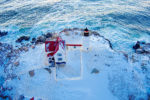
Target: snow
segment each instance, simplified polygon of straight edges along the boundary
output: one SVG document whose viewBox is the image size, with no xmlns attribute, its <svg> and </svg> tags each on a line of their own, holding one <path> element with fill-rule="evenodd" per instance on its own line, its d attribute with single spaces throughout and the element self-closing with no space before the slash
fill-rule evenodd
<svg viewBox="0 0 150 100">
<path fill-rule="evenodd" d="M 56 76 L 57 74 L 56 78 L 57 80 L 68 79 L 76 79 L 77 78 L 78 79 L 79 78 L 80 80 L 81 76 L 81 72 L 82 74 L 81 68 L 84 66 L 81 65 L 82 61 L 81 56 L 81 51 L 79 50 L 72 50 L 74 51 L 70 50 L 67 50 L 66 57 L 67 55 L 66 65 L 64 67 L 60 67 L 58 66 L 56 70 Z"/>
<path fill-rule="evenodd" d="M 80 49 L 75 50 L 71 50 L 67 51 L 67 62 L 66 66 L 57 69 L 53 68 L 52 69 L 51 68 L 52 72 L 51 74 L 43 68 L 46 68 L 45 63 L 44 65 L 45 61 L 44 45 L 38 45 L 35 49 L 31 49 L 27 52 L 22 53 L 19 59 L 20 61 L 20 66 L 19 66 L 13 71 L 18 74 L 18 79 L 13 80 L 6 82 L 5 86 L 6 85 L 16 87 L 13 91 L 13 93 L 18 94 L 13 96 L 16 98 L 20 95 L 22 94 L 27 98 L 35 97 L 35 99 L 52 100 L 75 100 L 79 99 L 86 100 L 92 100 L 90 99 L 97 100 L 101 99 L 108 100 L 117 100 L 109 90 L 108 85 L 108 74 L 106 66 L 104 66 L 104 62 L 103 62 L 106 56 L 111 55 L 107 53 L 114 53 L 108 48 L 101 48 L 102 45 L 105 45 L 103 40 L 102 42 L 96 40 L 97 38 L 93 36 L 91 36 L 91 42 L 90 44 L 92 49 L 90 51 L 78 50 Z M 96 67 L 99 71 L 100 69 L 100 73 L 96 74 L 91 74 L 92 69 Z M 34 70 L 35 74 L 33 77 L 30 77 L 28 72 L 32 70 Z M 105 56 L 99 56 L 95 57 L 94 55 L 100 53 L 105 54 Z M 69 36 L 64 39 L 68 40 L 71 39 Z M 93 45 L 97 42 L 97 46 Z M 80 43 L 82 43 L 82 37 Z M 78 37 L 77 35 L 78 39 L 79 41 L 79 35 Z M 75 40 L 74 42 L 71 43 L 75 43 Z M 83 44 L 84 46 L 84 41 Z M 57 74 L 56 76 L 54 75 Z"/>
<path fill-rule="evenodd" d="M 93 36 L 87 37 L 83 37 L 79 35 L 69 36 L 62 36 L 69 44 L 71 40 L 73 43 L 80 43 L 85 47 L 83 48 L 74 50 L 70 49 L 66 52 L 67 58 L 67 62 L 66 66 L 62 67 L 51 68 L 51 74 L 43 68 L 48 68 L 45 63 L 46 61 L 46 56 L 44 52 L 44 45 L 38 45 L 35 49 L 31 49 L 27 52 L 23 52 L 19 58 L 21 64 L 13 71 L 19 76 L 15 79 L 11 80 L 5 82 L 4 86 L 13 86 L 12 94 L 13 98 L 18 99 L 19 95 L 24 95 L 28 99 L 33 97 L 37 100 L 41 99 L 44 100 L 84 100 L 116 100 L 120 99 L 123 100 L 127 100 L 129 95 L 137 95 L 137 98 L 146 97 L 146 86 L 143 80 L 145 79 L 143 74 L 138 72 L 140 68 L 136 67 L 138 71 L 134 70 L 134 66 L 139 65 L 136 63 L 131 63 L 131 61 L 128 62 L 123 54 L 114 51 L 109 47 L 108 42 L 101 37 Z M 31 78 L 28 71 L 34 70 L 35 75 Z M 95 67 L 100 73 L 91 73 Z M 143 56 L 142 60 L 148 60 L 148 57 Z M 84 50 L 89 47 L 91 49 Z"/>
<path fill-rule="evenodd" d="M 45 50 L 45 46 L 44 44 L 39 46 L 38 47 L 37 45 L 35 49 L 31 49 L 31 47 L 28 52 L 22 52 L 18 60 L 19 60 L 20 64 L 20 66 L 16 68 L 15 73 L 18 74 L 22 74 L 26 73 L 31 70 L 36 69 L 44 68 L 45 66 L 46 61 L 44 60 L 46 59 L 45 54 L 46 56 Z M 40 63 L 37 63 L 38 62 Z"/>
</svg>

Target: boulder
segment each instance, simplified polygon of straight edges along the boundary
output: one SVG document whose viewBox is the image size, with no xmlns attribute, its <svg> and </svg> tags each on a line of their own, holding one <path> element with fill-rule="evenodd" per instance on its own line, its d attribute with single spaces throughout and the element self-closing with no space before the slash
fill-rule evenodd
<svg viewBox="0 0 150 100">
<path fill-rule="evenodd" d="M 0 31 L 0 37 L 4 36 L 8 34 L 8 32 L 3 31 L 5 32 Z"/>
<path fill-rule="evenodd" d="M 36 38 L 32 38 L 32 39 L 31 43 L 35 43 L 36 42 Z"/>
<path fill-rule="evenodd" d="M 36 41 L 36 44 L 43 43 L 45 43 L 46 39 L 47 38 L 43 36 L 39 36 Z"/>
<path fill-rule="evenodd" d="M 22 36 L 16 40 L 16 42 L 20 43 L 24 40 L 27 41 L 31 38 L 28 36 Z"/>
<path fill-rule="evenodd" d="M 20 95 L 18 99 L 19 100 L 24 100 L 25 99 L 24 95 Z"/>
<path fill-rule="evenodd" d="M 94 68 L 91 73 L 94 74 L 92 73 L 98 74 L 99 72 L 99 70 L 95 68 Z"/>
<path fill-rule="evenodd" d="M 48 33 L 46 34 L 45 35 L 46 38 L 51 38 L 52 37 L 52 33 Z"/>
<path fill-rule="evenodd" d="M 29 71 L 30 78 L 31 77 L 33 77 L 35 75 L 34 70 L 33 70 Z"/>
</svg>

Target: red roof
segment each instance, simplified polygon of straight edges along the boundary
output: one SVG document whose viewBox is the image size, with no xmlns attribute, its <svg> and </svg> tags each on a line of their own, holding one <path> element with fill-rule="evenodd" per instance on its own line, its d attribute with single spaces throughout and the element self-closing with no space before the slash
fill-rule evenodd
<svg viewBox="0 0 150 100">
<path fill-rule="evenodd" d="M 66 44 L 66 46 L 82 46 L 82 44 Z"/>
<path fill-rule="evenodd" d="M 56 41 L 45 41 L 45 52 L 51 52 L 46 56 L 54 56 L 54 55 L 59 49 L 59 44 L 62 43 L 64 48 L 65 44 L 65 41 L 58 37 Z"/>
</svg>

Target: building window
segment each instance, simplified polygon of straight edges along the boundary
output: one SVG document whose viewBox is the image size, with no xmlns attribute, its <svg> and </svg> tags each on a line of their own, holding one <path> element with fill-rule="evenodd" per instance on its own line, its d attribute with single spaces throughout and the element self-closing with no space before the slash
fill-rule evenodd
<svg viewBox="0 0 150 100">
<path fill-rule="evenodd" d="M 60 53 L 58 53 L 57 56 L 62 56 L 62 54 Z"/>
<path fill-rule="evenodd" d="M 58 58 L 58 61 L 62 61 L 62 58 Z"/>
</svg>

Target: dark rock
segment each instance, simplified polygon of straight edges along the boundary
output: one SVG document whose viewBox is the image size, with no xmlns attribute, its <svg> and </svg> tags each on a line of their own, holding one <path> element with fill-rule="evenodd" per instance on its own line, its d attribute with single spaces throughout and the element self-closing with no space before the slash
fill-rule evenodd
<svg viewBox="0 0 150 100">
<path fill-rule="evenodd" d="M 99 73 L 99 70 L 95 68 L 94 68 L 91 73 L 95 73 L 95 74 Z"/>
<path fill-rule="evenodd" d="M 73 28 L 73 30 L 79 30 L 79 28 Z"/>
<path fill-rule="evenodd" d="M 20 95 L 18 100 L 24 100 L 25 99 L 24 95 Z"/>
<path fill-rule="evenodd" d="M 100 36 L 100 34 L 96 32 L 90 32 L 96 36 Z"/>
<path fill-rule="evenodd" d="M 24 40 L 27 41 L 31 38 L 28 36 L 22 36 L 16 40 L 16 42 L 20 43 Z"/>
<path fill-rule="evenodd" d="M 29 71 L 30 78 L 31 77 L 33 77 L 35 75 L 34 70 L 33 70 Z"/>
<path fill-rule="evenodd" d="M 39 36 L 36 41 L 36 44 L 41 43 L 45 43 L 46 39 L 47 38 L 43 36 Z"/>
<path fill-rule="evenodd" d="M 43 68 L 46 70 L 51 74 L 51 69 L 49 68 Z"/>
<path fill-rule="evenodd" d="M 51 38 L 52 37 L 52 33 L 48 33 L 46 34 L 45 35 L 46 38 Z"/>
<path fill-rule="evenodd" d="M 32 39 L 31 43 L 35 43 L 36 42 L 36 38 L 32 38 Z"/>
<path fill-rule="evenodd" d="M 8 100 L 12 100 L 13 99 L 9 99 L 9 96 L 6 96 L 2 94 L 0 94 L 0 97 L 2 100 L 6 100 L 8 98 Z"/>
<path fill-rule="evenodd" d="M 4 36 L 8 34 L 8 32 L 3 31 L 5 32 L 0 31 L 0 37 Z"/>
</svg>

